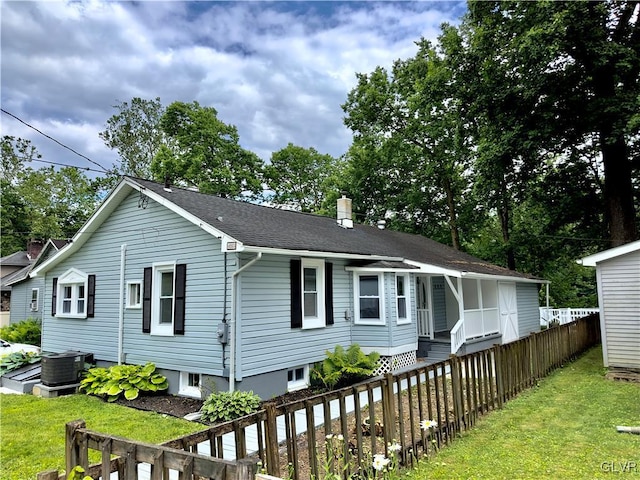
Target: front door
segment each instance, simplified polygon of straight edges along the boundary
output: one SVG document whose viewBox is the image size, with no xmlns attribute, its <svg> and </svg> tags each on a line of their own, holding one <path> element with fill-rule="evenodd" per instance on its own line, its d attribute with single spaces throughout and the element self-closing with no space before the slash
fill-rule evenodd
<svg viewBox="0 0 640 480">
<path fill-rule="evenodd" d="M 499 282 L 499 304 L 501 324 L 501 330 L 503 342 L 504 343 L 510 342 L 519 339 L 518 324 L 518 315 L 517 306 L 516 287 L 514 282 Z"/>
<path fill-rule="evenodd" d="M 432 316 L 430 311 L 429 292 L 429 277 L 416 277 L 416 290 L 418 326 L 418 332 L 419 336 L 428 337 L 433 339 L 434 328 L 433 330 Z"/>
</svg>

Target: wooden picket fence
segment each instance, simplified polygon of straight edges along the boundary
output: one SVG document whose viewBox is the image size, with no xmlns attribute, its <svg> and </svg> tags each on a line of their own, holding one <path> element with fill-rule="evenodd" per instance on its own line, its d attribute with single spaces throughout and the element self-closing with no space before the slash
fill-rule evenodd
<svg viewBox="0 0 640 480">
<path fill-rule="evenodd" d="M 86 465 L 86 448 L 101 450 L 105 461 L 88 472 L 94 478 L 108 478 L 107 473 L 117 471 L 119 479 L 137 479 L 133 472 L 139 461 L 164 467 L 152 469 L 152 479 L 167 479 L 165 466 L 181 471 L 179 479 L 205 478 L 234 479 L 254 478 L 259 461 L 262 471 L 277 478 L 283 475 L 296 480 L 313 478 L 322 479 L 327 467 L 338 468 L 345 479 L 363 465 L 369 465 L 374 454 L 390 455 L 390 445 L 400 444 L 399 460 L 405 466 L 451 442 L 463 431 L 472 427 L 481 415 L 498 408 L 542 378 L 600 341 L 599 319 L 597 314 L 530 335 L 515 342 L 460 356 L 452 356 L 447 360 L 430 366 L 420 366 L 395 374 L 388 374 L 357 385 L 281 405 L 272 404 L 253 414 L 169 441 L 160 446 L 151 446 L 94 433 L 80 427 L 67 431 L 67 471 L 75 464 Z M 436 427 L 423 429 L 420 423 L 426 419 L 435 422 Z M 206 470 L 196 470 L 205 458 L 211 461 Z M 333 451 L 335 438 L 340 438 L 339 452 Z M 194 468 L 179 470 L 178 464 L 189 464 Z M 186 455 L 178 460 L 177 452 L 182 452 Z M 39 477 L 39 480 L 49 480 L 57 477 Z M 109 461 L 111 453 L 120 457 Z"/>
</svg>

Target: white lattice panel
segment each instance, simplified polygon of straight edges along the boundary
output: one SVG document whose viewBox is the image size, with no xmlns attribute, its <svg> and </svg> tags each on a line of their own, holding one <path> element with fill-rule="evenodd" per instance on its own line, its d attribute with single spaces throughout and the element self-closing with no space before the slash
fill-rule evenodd
<svg viewBox="0 0 640 480">
<path fill-rule="evenodd" d="M 400 370 L 400 369 L 414 365 L 416 362 L 416 350 L 392 356 L 380 356 L 378 368 L 374 371 L 374 375 L 379 375 L 394 371 Z"/>
</svg>

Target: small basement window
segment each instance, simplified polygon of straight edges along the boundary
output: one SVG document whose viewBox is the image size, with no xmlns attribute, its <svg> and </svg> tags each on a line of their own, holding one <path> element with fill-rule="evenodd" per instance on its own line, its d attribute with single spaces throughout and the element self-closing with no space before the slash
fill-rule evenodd
<svg viewBox="0 0 640 480">
<path fill-rule="evenodd" d="M 197 398 L 201 398 L 201 376 L 199 373 L 185 372 L 180 372 L 180 381 L 179 394 L 185 396 Z"/>
<path fill-rule="evenodd" d="M 302 366 L 292 369 L 288 370 L 287 375 L 288 378 L 287 389 L 289 392 L 303 389 L 307 387 L 309 383 L 308 380 L 308 366 Z"/>
</svg>

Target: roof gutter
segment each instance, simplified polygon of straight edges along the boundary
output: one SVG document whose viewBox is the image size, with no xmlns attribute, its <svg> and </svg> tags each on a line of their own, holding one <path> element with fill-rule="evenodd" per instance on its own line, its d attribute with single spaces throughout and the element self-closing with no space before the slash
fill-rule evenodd
<svg viewBox="0 0 640 480">
<path fill-rule="evenodd" d="M 232 274 L 231 308 L 230 335 L 230 354 L 229 377 L 229 391 L 232 392 L 235 390 L 236 354 L 237 310 L 237 281 L 239 274 L 250 267 L 262 258 L 262 252 L 258 252 L 256 256 L 246 264 L 241 267 Z"/>
</svg>

